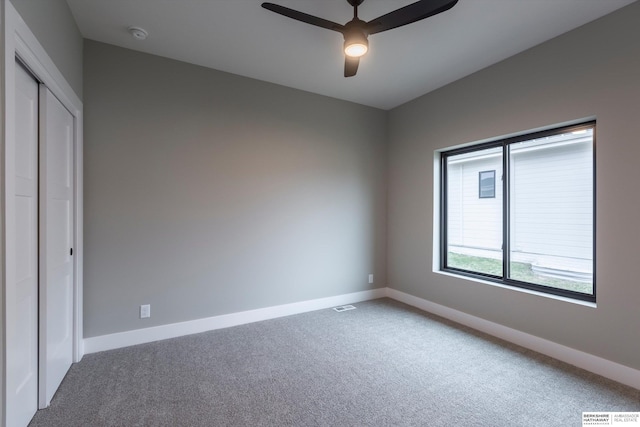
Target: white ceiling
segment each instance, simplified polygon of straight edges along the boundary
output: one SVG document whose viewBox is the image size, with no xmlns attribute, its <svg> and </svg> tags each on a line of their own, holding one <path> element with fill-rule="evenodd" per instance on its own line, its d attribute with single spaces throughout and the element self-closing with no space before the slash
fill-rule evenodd
<svg viewBox="0 0 640 427">
<path fill-rule="evenodd" d="M 627 5 L 636 0 L 460 0 L 456 6 L 444 13 L 406 26 L 370 36 L 370 51 L 361 61 L 357 76 L 343 78 L 342 34 L 308 25 L 271 12 L 261 7 L 262 0 L 67 0 L 82 34 L 86 38 L 204 66 L 244 76 L 384 109 L 392 108 Z M 352 19 L 352 9 L 346 0 L 269 0 L 274 3 L 343 24 Z M 365 0 L 359 9 L 360 18 L 367 21 L 411 3 L 416 0 Z M 127 31 L 128 26 L 140 26 L 150 33 L 146 41 L 133 39 Z"/>
</svg>

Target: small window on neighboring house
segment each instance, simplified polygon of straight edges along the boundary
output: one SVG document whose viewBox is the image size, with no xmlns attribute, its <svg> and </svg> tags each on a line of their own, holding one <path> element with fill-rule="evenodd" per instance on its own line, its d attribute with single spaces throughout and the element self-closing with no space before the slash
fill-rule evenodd
<svg viewBox="0 0 640 427">
<path fill-rule="evenodd" d="M 586 301 L 595 301 L 595 121 L 448 150 L 441 152 L 440 225 L 440 269 L 451 273 L 493 281 L 498 283 Z"/>
<path fill-rule="evenodd" d="M 490 171 L 483 171 L 479 172 L 479 198 L 495 198 L 495 169 Z"/>
</svg>

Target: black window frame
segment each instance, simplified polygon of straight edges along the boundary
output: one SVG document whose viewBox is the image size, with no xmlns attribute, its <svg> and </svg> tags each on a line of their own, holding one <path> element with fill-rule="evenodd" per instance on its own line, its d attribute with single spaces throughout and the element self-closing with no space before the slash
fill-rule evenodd
<svg viewBox="0 0 640 427">
<path fill-rule="evenodd" d="M 444 151 L 440 153 L 440 261 L 440 270 L 462 276 L 490 281 L 512 287 L 525 289 L 587 302 L 596 302 L 596 120 L 571 125 L 558 127 L 541 131 L 531 132 L 516 136 Z M 509 278 L 510 260 L 510 246 L 509 223 L 510 219 L 509 156 L 508 146 L 516 143 L 576 131 L 593 129 L 592 140 L 592 249 L 593 274 L 592 281 L 592 293 L 588 294 L 534 283 L 525 282 Z M 447 266 L 448 247 L 447 224 L 447 157 L 488 149 L 502 147 L 502 175 L 501 180 L 503 197 L 502 216 L 503 237 L 502 252 L 502 275 L 498 276 Z"/>
</svg>

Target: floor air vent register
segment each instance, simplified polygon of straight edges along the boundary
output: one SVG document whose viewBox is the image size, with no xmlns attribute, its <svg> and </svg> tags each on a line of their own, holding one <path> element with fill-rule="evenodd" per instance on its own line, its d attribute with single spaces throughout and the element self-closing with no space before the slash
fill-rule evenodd
<svg viewBox="0 0 640 427">
<path fill-rule="evenodd" d="M 341 312 L 345 311 L 352 310 L 356 309 L 356 307 L 352 305 L 344 305 L 342 306 L 334 307 L 333 310 L 335 310 L 337 312 Z"/>
</svg>

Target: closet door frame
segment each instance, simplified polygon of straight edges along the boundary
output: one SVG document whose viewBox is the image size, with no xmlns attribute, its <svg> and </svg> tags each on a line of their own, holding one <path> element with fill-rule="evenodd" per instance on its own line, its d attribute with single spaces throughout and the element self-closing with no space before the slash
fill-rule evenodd
<svg viewBox="0 0 640 427">
<path fill-rule="evenodd" d="M 16 58 L 29 69 L 31 73 L 47 87 L 73 116 L 74 137 L 73 180 L 74 205 L 73 244 L 74 277 L 73 290 L 73 362 L 79 362 L 84 354 L 82 318 L 83 284 L 83 177 L 82 161 L 83 157 L 83 104 L 11 3 L 5 0 L 0 0 L 4 9 L 4 54 L 2 58 L 2 108 L 4 115 L 4 128 L 2 134 L 2 146 L 0 152 L 0 171 L 2 175 L 2 186 L 0 190 L 0 203 L 2 207 L 0 217 L 0 312 L 2 328 L 0 335 L 2 343 L 0 350 L 1 374 L 1 384 L 0 397 L 5 408 L 6 398 L 7 355 L 11 351 L 6 345 L 7 320 L 11 319 L 13 307 L 9 306 L 6 296 L 15 291 L 7 287 L 15 283 L 15 234 L 13 224 L 15 224 L 15 207 L 13 195 L 15 191 L 14 165 L 15 143 L 15 91 L 14 87 Z M 0 413 L 0 426 L 5 425 L 6 413 Z"/>
</svg>

